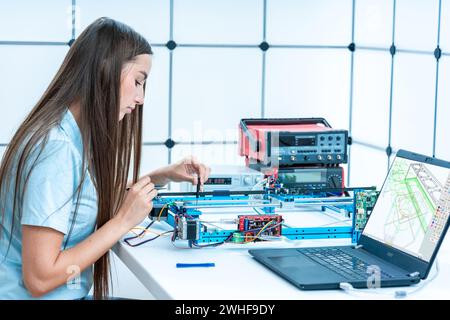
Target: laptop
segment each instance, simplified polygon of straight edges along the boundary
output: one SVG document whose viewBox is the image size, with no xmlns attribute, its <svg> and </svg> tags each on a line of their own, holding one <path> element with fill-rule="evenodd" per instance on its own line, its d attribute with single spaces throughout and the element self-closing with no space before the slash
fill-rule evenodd
<svg viewBox="0 0 450 320">
<path fill-rule="evenodd" d="M 254 249 L 248 251 L 258 261 L 302 290 L 326 289 L 339 289 L 341 283 L 349 283 L 356 288 L 404 286 L 412 285 L 427 277 L 449 226 L 450 200 L 450 162 L 449 162 L 399 149 L 384 182 L 377 201 L 356 245 L 344 246 L 302 248 Z"/>
</svg>

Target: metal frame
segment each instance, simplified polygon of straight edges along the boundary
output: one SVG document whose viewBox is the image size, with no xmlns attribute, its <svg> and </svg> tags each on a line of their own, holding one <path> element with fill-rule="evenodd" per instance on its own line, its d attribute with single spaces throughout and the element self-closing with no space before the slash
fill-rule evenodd
<svg viewBox="0 0 450 320">
<path fill-rule="evenodd" d="M 309 194 L 281 196 L 272 192 L 267 190 L 263 191 L 243 192 L 235 191 L 231 194 L 225 195 L 214 195 L 214 192 L 207 192 L 203 193 L 198 197 L 193 196 L 196 193 L 186 193 L 183 197 L 183 193 L 164 193 L 153 202 L 160 205 L 175 204 L 167 210 L 167 215 L 164 219 L 171 227 L 176 227 L 175 215 L 179 214 L 183 212 L 193 220 L 198 220 L 202 213 L 197 209 L 206 208 L 223 208 L 224 204 L 228 207 L 240 208 L 238 207 L 255 208 L 254 199 L 249 198 L 249 193 L 264 195 L 260 201 L 267 201 L 266 204 L 259 204 L 265 214 L 283 214 L 276 211 L 277 207 L 281 208 L 289 204 L 294 205 L 296 200 L 309 201 L 316 201 L 322 199 L 322 203 L 314 204 L 320 206 L 322 211 L 331 206 L 335 207 L 338 213 L 340 208 L 345 210 L 352 216 L 352 226 L 346 226 L 296 227 L 282 227 L 281 235 L 293 240 L 312 239 L 327 239 L 350 238 L 352 243 L 356 243 L 359 238 L 361 230 L 357 230 L 356 225 L 356 193 L 371 190 L 375 190 L 375 186 L 365 188 L 350 188 L 345 190 L 354 192 L 352 196 L 341 197 L 342 201 L 338 201 L 339 197 L 330 198 L 328 193 L 316 192 Z M 208 232 L 202 231 L 203 225 L 201 222 L 197 240 L 186 240 L 191 244 L 211 244 L 223 242 L 231 237 L 238 230 L 224 230 Z M 201 201 L 200 205 L 190 205 L 187 203 L 195 203 Z"/>
</svg>

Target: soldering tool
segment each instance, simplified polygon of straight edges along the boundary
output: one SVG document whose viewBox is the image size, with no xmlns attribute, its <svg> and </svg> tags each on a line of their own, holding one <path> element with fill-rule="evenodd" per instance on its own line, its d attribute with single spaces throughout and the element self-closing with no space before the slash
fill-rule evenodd
<svg viewBox="0 0 450 320">
<path fill-rule="evenodd" d="M 197 179 L 196 194 L 196 198 L 200 197 L 199 196 L 200 190 L 200 176 L 198 176 Z"/>
<path fill-rule="evenodd" d="M 200 176 L 197 176 L 197 180 L 196 193 L 196 204 L 198 204 L 198 200 L 200 192 Z"/>
</svg>

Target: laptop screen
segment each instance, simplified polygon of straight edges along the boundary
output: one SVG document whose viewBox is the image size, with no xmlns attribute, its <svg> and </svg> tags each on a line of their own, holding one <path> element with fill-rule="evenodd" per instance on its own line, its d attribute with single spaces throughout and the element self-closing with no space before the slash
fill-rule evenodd
<svg viewBox="0 0 450 320">
<path fill-rule="evenodd" d="M 411 160 L 397 156 L 394 160 L 371 215 L 363 231 L 363 235 L 370 237 L 425 261 L 429 262 L 434 252 L 446 224 L 450 211 L 450 169 L 435 165 Z"/>
</svg>

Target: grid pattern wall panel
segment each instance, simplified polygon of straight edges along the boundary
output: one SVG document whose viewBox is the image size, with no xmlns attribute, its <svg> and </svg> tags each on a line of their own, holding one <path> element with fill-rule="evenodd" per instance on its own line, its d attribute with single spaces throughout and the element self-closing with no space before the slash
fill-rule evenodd
<svg viewBox="0 0 450 320">
<path fill-rule="evenodd" d="M 437 44 L 438 28 L 439 4 L 439 0 L 396 0 L 396 24 L 395 41 L 396 45 L 399 49 L 412 50 L 421 50 L 431 52 L 435 49 Z"/>
<path fill-rule="evenodd" d="M 20 1 L 0 1 L 0 102 L 3 112 L 0 122 L 0 147 L 6 146 L 18 124 L 40 97 L 61 63 L 71 43 L 89 23 L 101 16 L 108 16 L 130 25 L 147 38 L 153 46 L 155 53 L 145 99 L 143 172 L 159 165 L 168 164 L 191 152 L 211 156 L 203 157 L 209 164 L 242 161 L 235 154 L 239 119 L 247 117 L 325 117 L 334 128 L 348 129 L 355 142 L 349 149 L 350 162 L 346 169 L 348 182 L 354 186 L 361 174 L 359 160 L 376 154 L 373 171 L 383 174 L 394 153 L 402 148 L 450 159 L 448 140 L 450 133 L 446 120 L 450 115 L 449 85 L 450 25 L 450 0 L 255 0 L 237 1 L 178 0 L 124 1 L 51 0 Z M 224 154 L 218 157 L 210 155 L 223 150 Z M 238 158 L 226 158 L 228 153 Z"/>
<path fill-rule="evenodd" d="M 385 153 L 382 151 L 357 144 L 352 147 L 352 162 L 351 166 L 352 168 L 351 185 L 357 187 L 376 186 L 380 188 L 387 173 L 388 165 L 387 159 Z"/>
<path fill-rule="evenodd" d="M 48 86 L 55 75 L 68 50 L 68 46 L 46 46 L 24 45 L 19 46 L 15 45 L 5 45 L 0 47 L 0 73 L 3 77 L 0 81 L 0 108 L 2 112 L 0 119 L 0 142 L 8 142 L 12 137 L 17 128 L 38 101 Z"/>
<path fill-rule="evenodd" d="M 208 141 L 208 135 L 215 133 L 219 135 L 215 140 L 221 141 L 220 136 L 226 137 L 231 133 L 236 132 L 240 118 L 258 117 L 260 113 L 261 71 L 261 54 L 255 49 L 211 48 L 206 49 L 192 48 L 181 48 L 174 54 L 173 69 L 173 112 L 172 131 L 177 140 L 186 141 Z"/>
<path fill-rule="evenodd" d="M 144 36 L 152 43 L 166 43 L 170 35 L 170 1 L 164 0 L 148 0 L 144 1 L 138 0 L 80 0 L 76 0 L 76 32 L 77 36 L 92 22 L 100 17 L 108 17 L 126 23 Z"/>
<path fill-rule="evenodd" d="M 263 2 L 259 0 L 233 0 L 221 1 L 199 0 L 179 0 L 175 1 L 174 12 L 174 37 L 176 41 L 185 44 L 257 44 L 261 41 L 263 26 Z"/>
<path fill-rule="evenodd" d="M 350 69 L 350 57 L 348 53 L 342 50 L 324 50 L 316 49 L 304 50 L 282 49 L 273 49 L 267 53 L 266 86 L 266 100 L 265 112 L 267 117 L 323 117 L 335 128 L 344 129 L 348 128 L 349 115 Z"/>
<path fill-rule="evenodd" d="M 402 148 L 413 150 L 417 152 L 428 154 L 432 154 L 433 138 L 434 117 L 436 78 L 436 63 L 433 55 L 414 55 L 407 53 L 399 53 L 396 58 L 394 74 L 394 87 L 392 121 L 392 146 L 397 149 Z"/>
<path fill-rule="evenodd" d="M 450 159 L 450 56 L 444 56 L 440 61 L 440 71 L 438 93 L 438 104 L 439 108 L 436 117 L 437 121 L 436 128 L 436 156 L 445 159 Z"/>
<path fill-rule="evenodd" d="M 352 125 L 352 133 L 353 139 L 384 148 L 388 145 L 389 123 L 389 117 L 391 58 L 388 52 L 361 50 L 355 53 L 354 68 L 354 83 Z"/>
<path fill-rule="evenodd" d="M 147 81 L 144 105 L 143 136 L 143 140 L 147 142 L 163 142 L 167 139 L 169 127 L 169 110 L 168 106 L 169 102 L 169 79 L 170 57 L 170 53 L 168 49 L 163 47 L 154 47 L 153 50 L 152 65 L 149 77 Z"/>
<path fill-rule="evenodd" d="M 16 1 L 0 0 L 0 41 L 25 41 L 58 42 L 66 42 L 71 38 L 72 32 L 72 4 L 71 0 L 65 0 L 53 1 L 49 0 L 37 1 L 24 0 Z"/>
<path fill-rule="evenodd" d="M 361 47 L 365 46 L 386 48 L 390 47 L 392 40 L 393 18 L 393 0 L 359 0 L 355 2 L 355 43 Z"/>
<path fill-rule="evenodd" d="M 313 1 L 305 0 L 269 0 L 267 3 L 267 38 L 270 43 L 289 45 L 301 45 L 344 46 L 350 42 L 351 38 L 352 14 L 352 0 L 317 0 Z"/>
</svg>

